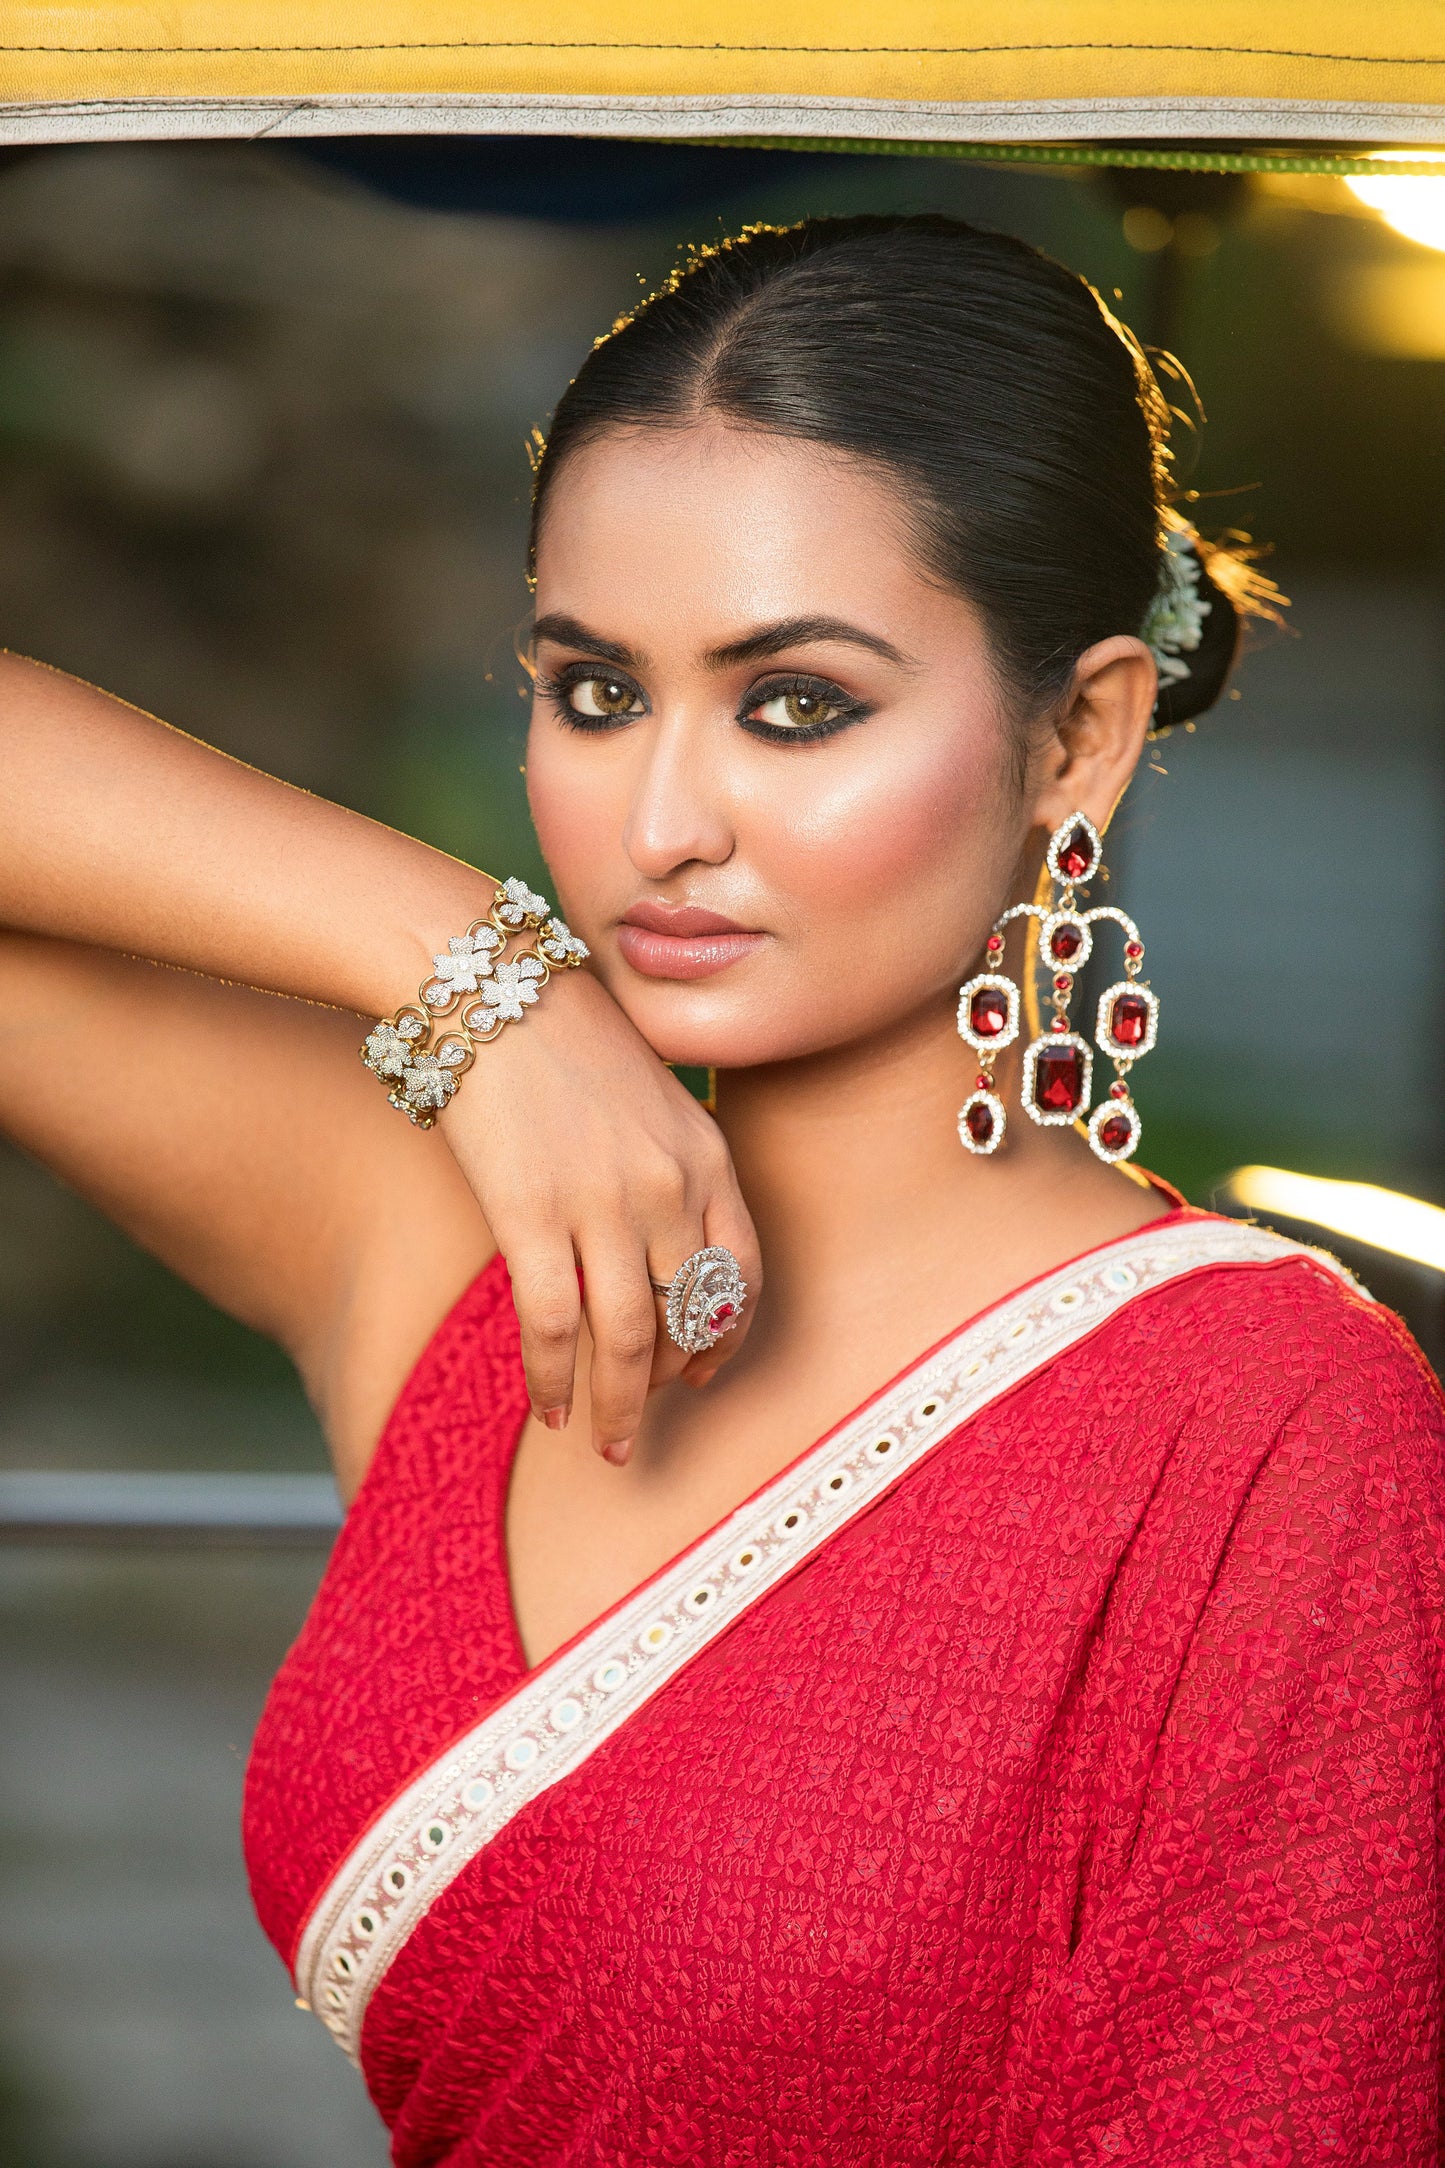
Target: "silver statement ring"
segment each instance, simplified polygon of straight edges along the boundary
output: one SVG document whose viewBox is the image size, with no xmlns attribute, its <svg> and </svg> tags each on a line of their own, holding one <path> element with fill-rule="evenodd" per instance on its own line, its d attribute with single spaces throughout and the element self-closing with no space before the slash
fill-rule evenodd
<svg viewBox="0 0 1445 2168">
<path fill-rule="evenodd" d="M 681 1265 L 669 1283 L 651 1282 L 656 1292 L 666 1298 L 666 1328 L 671 1340 L 689 1355 L 707 1350 L 726 1332 L 737 1327 L 747 1294 L 737 1258 L 724 1246 L 708 1246 L 694 1253 Z"/>
</svg>

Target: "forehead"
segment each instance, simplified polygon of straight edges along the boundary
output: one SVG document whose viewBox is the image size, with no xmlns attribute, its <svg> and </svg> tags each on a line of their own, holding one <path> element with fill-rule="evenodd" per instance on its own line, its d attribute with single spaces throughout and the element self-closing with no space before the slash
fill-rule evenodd
<svg viewBox="0 0 1445 2168">
<path fill-rule="evenodd" d="M 752 625 L 814 615 L 843 618 L 903 646 L 979 636 L 969 603 L 927 576 L 912 547 L 906 500 L 899 485 L 864 461 L 801 441 L 709 421 L 678 428 L 613 431 L 572 453 L 551 489 L 536 552 L 538 613 L 563 612 L 642 651 L 655 651 L 660 637 L 710 648 Z"/>
</svg>

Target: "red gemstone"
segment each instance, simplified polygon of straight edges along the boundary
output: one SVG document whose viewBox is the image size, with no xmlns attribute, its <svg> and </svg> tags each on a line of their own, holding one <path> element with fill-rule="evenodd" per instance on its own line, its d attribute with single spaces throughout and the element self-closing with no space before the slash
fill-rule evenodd
<svg viewBox="0 0 1445 2168">
<path fill-rule="evenodd" d="M 1129 1088 L 1126 1082 L 1121 1077 L 1109 1086 L 1109 1096 L 1120 1099 L 1126 1099 L 1129 1095 Z"/>
<path fill-rule="evenodd" d="M 1083 1098 L 1084 1080 L 1080 1050 L 1075 1046 L 1050 1044 L 1040 1048 L 1034 1063 L 1034 1103 L 1046 1112 L 1071 1114 L 1077 1110 Z"/>
<path fill-rule="evenodd" d="M 1141 1045 L 1146 1035 L 1150 1014 L 1150 1003 L 1141 993 L 1127 993 L 1117 997 L 1113 1004 L 1110 1019 L 1110 1034 L 1117 1045 L 1130 1047 Z"/>
<path fill-rule="evenodd" d="M 1097 1133 L 1100 1141 L 1106 1151 L 1116 1152 L 1127 1146 L 1133 1134 L 1133 1125 L 1125 1114 L 1120 1113 L 1111 1116 L 1101 1123 Z"/>
<path fill-rule="evenodd" d="M 1065 840 L 1057 854 L 1057 862 L 1064 877 L 1070 881 L 1082 880 L 1093 865 L 1093 846 L 1087 833 L 1081 826 L 1075 828 Z"/>
<path fill-rule="evenodd" d="M 989 1038 L 1000 1035 L 1007 1027 L 1009 1008 L 1006 994 L 997 987 L 984 987 L 975 992 L 970 1003 L 970 1025 L 979 1038 Z"/>
<path fill-rule="evenodd" d="M 1060 974 L 1055 977 L 1053 984 L 1056 990 L 1063 993 L 1071 992 L 1073 983 L 1071 976 L 1064 974 Z"/>
<path fill-rule="evenodd" d="M 984 1102 L 980 1100 L 974 1102 L 968 1107 L 964 1117 L 966 1126 L 975 1143 L 981 1146 L 987 1144 L 993 1136 L 995 1121 L 993 1110 Z"/>
<path fill-rule="evenodd" d="M 1065 921 L 1055 928 L 1050 939 L 1050 953 L 1058 961 L 1067 962 L 1078 953 L 1083 944 L 1083 934 L 1078 926 Z"/>
<path fill-rule="evenodd" d="M 1139 959 L 1144 953 L 1142 944 L 1135 942 L 1126 943 L 1125 955 L 1132 959 Z"/>
<path fill-rule="evenodd" d="M 730 1302 L 723 1302 L 718 1305 L 709 1316 L 709 1329 L 716 1334 L 736 1313 L 736 1306 Z"/>
<path fill-rule="evenodd" d="M 984 1072 L 980 1071 L 976 1077 L 975 1087 L 978 1092 L 991 1091 L 993 1087 L 993 1079 Z"/>
<path fill-rule="evenodd" d="M 1058 1015 L 1053 1019 L 1052 1028 L 1056 1032 L 1067 1032 L 1069 1028 L 1069 1022 L 1066 1015 Z"/>
</svg>

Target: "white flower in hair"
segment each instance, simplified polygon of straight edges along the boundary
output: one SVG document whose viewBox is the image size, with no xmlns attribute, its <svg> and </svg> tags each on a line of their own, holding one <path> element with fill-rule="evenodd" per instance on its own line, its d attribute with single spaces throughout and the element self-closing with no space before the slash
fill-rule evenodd
<svg viewBox="0 0 1445 2168">
<path fill-rule="evenodd" d="M 1212 602 L 1200 593 L 1201 564 L 1195 550 L 1193 531 L 1185 527 L 1168 530 L 1162 552 L 1158 590 L 1146 613 L 1140 634 L 1154 656 L 1161 684 L 1179 683 L 1191 674 L 1183 655 L 1196 651 L 1202 639 L 1204 620 L 1212 611 Z"/>
</svg>

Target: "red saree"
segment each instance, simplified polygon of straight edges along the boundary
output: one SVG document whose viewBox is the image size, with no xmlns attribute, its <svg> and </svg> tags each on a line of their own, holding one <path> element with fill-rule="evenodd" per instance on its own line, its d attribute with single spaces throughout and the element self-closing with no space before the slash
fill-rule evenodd
<svg viewBox="0 0 1445 2168">
<path fill-rule="evenodd" d="M 516 1644 L 501 1537 L 506 1480 L 526 1401 L 504 1268 L 488 1269 L 442 1325 L 404 1392 L 260 1727 L 248 1781 L 246 1841 L 261 1920 L 317 2012 L 360 2061 L 403 2168 L 633 2168 L 640 2162 L 826 2168 L 1432 2163 L 1439 2157 L 1442 1903 L 1438 1872 L 1445 1672 L 1445 1411 L 1404 1329 L 1316 1259 L 1261 1232 L 1183 1211 L 1023 1289 L 933 1351 L 673 1565 L 530 1675 Z"/>
</svg>

